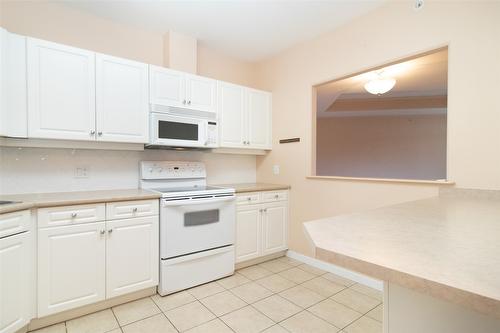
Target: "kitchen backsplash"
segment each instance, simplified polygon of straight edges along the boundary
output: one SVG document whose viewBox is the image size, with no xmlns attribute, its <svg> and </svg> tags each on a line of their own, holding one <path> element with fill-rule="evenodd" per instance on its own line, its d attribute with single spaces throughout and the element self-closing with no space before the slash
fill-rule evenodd
<svg viewBox="0 0 500 333">
<path fill-rule="evenodd" d="M 209 184 L 243 182 L 256 182 L 256 157 L 251 155 L 240 155 L 209 153 L 198 151 L 188 151 L 184 152 L 165 150 L 126 151 L 70 149 L 20 148 L 0 147 L 0 194 L 51 192 L 134 188 L 138 186 L 139 178 L 139 161 L 144 160 L 177 160 L 200 161 L 205 163 L 207 168 L 207 180 Z"/>
</svg>

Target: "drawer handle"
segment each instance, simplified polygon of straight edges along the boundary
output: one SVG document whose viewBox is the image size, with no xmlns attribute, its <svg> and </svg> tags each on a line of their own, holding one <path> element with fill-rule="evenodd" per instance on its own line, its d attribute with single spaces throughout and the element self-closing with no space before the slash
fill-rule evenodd
<svg viewBox="0 0 500 333">
<path fill-rule="evenodd" d="M 137 209 L 139 208 L 135 207 L 132 209 L 133 213 L 135 213 L 139 210 Z"/>
<path fill-rule="evenodd" d="M 77 213 L 73 212 L 72 214 L 71 212 L 71 218 L 76 218 L 77 217 Z"/>
</svg>

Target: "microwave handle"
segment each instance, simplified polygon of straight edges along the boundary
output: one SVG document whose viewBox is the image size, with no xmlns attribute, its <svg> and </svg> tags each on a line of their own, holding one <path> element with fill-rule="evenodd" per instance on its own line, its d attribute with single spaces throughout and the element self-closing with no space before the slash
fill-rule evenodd
<svg viewBox="0 0 500 333">
<path fill-rule="evenodd" d="M 204 137 L 204 143 L 203 143 L 206 147 L 208 144 L 208 121 L 205 121 L 204 124 L 204 132 L 205 130 Z"/>
</svg>

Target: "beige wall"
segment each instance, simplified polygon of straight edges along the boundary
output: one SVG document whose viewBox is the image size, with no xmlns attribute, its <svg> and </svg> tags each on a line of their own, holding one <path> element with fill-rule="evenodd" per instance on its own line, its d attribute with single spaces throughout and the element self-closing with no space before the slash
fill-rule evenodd
<svg viewBox="0 0 500 333">
<path fill-rule="evenodd" d="M 434 180 L 446 178 L 446 114 L 435 115 L 377 116 L 332 117 L 318 118 L 316 130 L 316 175 L 351 177 L 408 179 Z"/>
<path fill-rule="evenodd" d="M 162 66 L 164 56 L 163 34 L 107 20 L 79 10 L 53 2 L 19 1 L 0 1 L 0 25 L 12 32 L 48 40 L 116 56 Z M 254 86 L 254 64 L 235 59 L 208 48 L 200 43 L 197 54 L 198 60 L 198 74 L 239 84 Z"/>
<path fill-rule="evenodd" d="M 500 85 L 500 47 L 498 40 L 500 33 L 500 2 L 479 3 L 475 2 L 441 2 L 427 1 L 422 11 L 414 11 L 410 2 L 389 2 L 380 8 L 314 40 L 300 44 L 258 65 L 257 77 L 262 88 L 273 90 L 273 151 L 267 156 L 257 158 L 257 180 L 291 184 L 291 249 L 308 254 L 312 254 L 302 230 L 302 222 L 316 218 L 362 210 L 393 203 L 420 198 L 437 194 L 437 186 L 319 179 L 307 179 L 310 167 L 312 85 L 364 70 L 425 51 L 449 45 L 448 153 L 448 176 L 461 187 L 500 189 L 500 100 L 497 96 Z M 278 145 L 277 140 L 297 136 L 303 140 L 299 143 Z M 273 163 L 281 165 L 281 174 L 276 176 L 272 172 Z"/>
</svg>

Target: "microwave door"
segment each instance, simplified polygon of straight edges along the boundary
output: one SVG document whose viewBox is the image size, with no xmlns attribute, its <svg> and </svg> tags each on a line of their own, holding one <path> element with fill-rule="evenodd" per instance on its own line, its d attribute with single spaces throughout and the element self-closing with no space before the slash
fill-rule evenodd
<svg viewBox="0 0 500 333">
<path fill-rule="evenodd" d="M 154 128 L 152 132 L 153 136 L 150 144 L 157 145 L 188 147 L 200 147 L 204 145 L 204 134 L 205 130 L 203 122 L 187 118 L 171 117 L 159 115 L 160 116 L 155 116 L 152 122 Z"/>
</svg>

